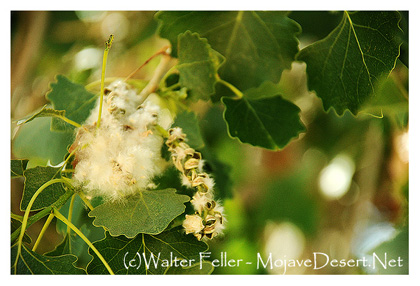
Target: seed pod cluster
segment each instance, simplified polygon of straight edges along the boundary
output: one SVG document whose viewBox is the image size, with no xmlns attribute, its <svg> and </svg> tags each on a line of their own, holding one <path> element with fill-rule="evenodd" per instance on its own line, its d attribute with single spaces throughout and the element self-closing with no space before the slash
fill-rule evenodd
<svg viewBox="0 0 420 286">
<path fill-rule="evenodd" d="M 189 146 L 186 142 L 186 136 L 178 126 L 169 130 L 169 135 L 166 141 L 174 166 L 180 171 L 183 184 L 197 190 L 191 201 L 196 213 L 192 215 L 186 215 L 183 226 L 187 234 L 191 233 L 199 240 L 206 238 L 211 239 L 220 234 L 224 228 L 223 208 L 220 203 L 214 200 L 214 181 L 203 169 L 204 162 L 200 153 Z"/>
</svg>

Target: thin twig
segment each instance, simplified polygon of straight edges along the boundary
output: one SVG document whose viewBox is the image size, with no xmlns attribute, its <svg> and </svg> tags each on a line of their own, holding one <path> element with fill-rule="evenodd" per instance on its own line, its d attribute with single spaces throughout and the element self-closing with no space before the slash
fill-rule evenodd
<svg viewBox="0 0 420 286">
<path fill-rule="evenodd" d="M 102 262 L 108 271 L 111 275 L 114 275 L 114 273 L 107 262 L 101 254 L 87 237 L 75 226 L 69 221 L 56 209 L 54 209 L 54 214 L 56 218 L 60 220 L 72 229 L 78 236 L 84 240 L 87 245 L 91 248 Z"/>
<path fill-rule="evenodd" d="M 140 92 L 138 104 L 142 104 L 150 94 L 154 92 L 158 87 L 161 80 L 171 67 L 171 60 L 172 60 L 171 56 L 165 53 L 166 54 L 163 54 L 162 58 L 151 79 L 144 89 Z"/>
<path fill-rule="evenodd" d="M 113 35 L 110 35 L 109 39 L 105 43 L 106 46 L 104 51 L 102 67 L 101 80 L 100 100 L 99 114 L 98 117 L 96 128 L 98 129 L 100 126 L 101 117 L 103 101 L 104 91 L 105 70 L 106 66 L 106 65 L 108 53 L 112 45 L 112 44 L 114 37 Z"/>
<path fill-rule="evenodd" d="M 54 217 L 54 215 L 52 212 L 48 217 L 43 227 L 40 232 L 36 241 L 32 249 L 33 252 L 35 252 L 40 243 L 41 240 L 44 234 L 51 222 Z"/>
<path fill-rule="evenodd" d="M 126 81 L 132 77 L 145 66 L 153 59 L 158 56 L 164 54 L 164 55 L 168 55 L 168 50 L 169 46 L 166 46 L 164 47 L 149 58 L 139 67 L 127 76 L 124 81 Z"/>
</svg>

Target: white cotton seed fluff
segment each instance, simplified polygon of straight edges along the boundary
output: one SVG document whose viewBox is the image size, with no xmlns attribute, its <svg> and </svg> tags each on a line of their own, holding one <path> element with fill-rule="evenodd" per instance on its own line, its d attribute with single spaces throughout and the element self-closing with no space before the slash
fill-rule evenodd
<svg viewBox="0 0 420 286">
<path fill-rule="evenodd" d="M 218 220 L 215 225 L 215 233 L 218 235 L 224 234 L 223 233 L 224 228 L 225 230 L 225 226 L 227 221 L 226 216 L 224 213 L 224 208 L 219 200 L 216 203 L 216 208 L 215 206 L 214 211 L 220 214 L 220 215 L 223 219 L 222 223 Z"/>
<path fill-rule="evenodd" d="M 163 138 L 152 131 L 152 127 L 158 122 L 162 112 L 161 108 L 146 100 L 140 107 L 138 103 L 138 95 L 123 82 L 119 81 L 112 84 L 107 88 L 111 91 L 104 97 L 100 127 L 96 131 L 96 123 L 99 111 L 99 98 L 96 106 L 91 113 L 84 126 L 80 128 L 74 146 L 79 148 L 76 152 L 77 163 L 73 178 L 77 186 L 82 187 L 87 196 L 95 197 L 100 196 L 109 200 L 118 200 L 152 186 L 152 178 L 164 170 L 166 162 L 161 156 L 161 149 L 163 142 Z M 164 112 L 165 116 L 170 113 Z"/>
</svg>

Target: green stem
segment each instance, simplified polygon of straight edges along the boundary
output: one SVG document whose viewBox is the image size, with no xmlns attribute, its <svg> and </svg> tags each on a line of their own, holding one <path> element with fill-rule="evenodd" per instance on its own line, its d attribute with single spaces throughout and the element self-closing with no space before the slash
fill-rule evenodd
<svg viewBox="0 0 420 286">
<path fill-rule="evenodd" d="M 156 130 L 162 137 L 166 138 L 170 137 L 169 136 L 168 130 L 167 132 L 163 127 L 158 124 L 154 126 Z"/>
<path fill-rule="evenodd" d="M 75 226 L 69 221 L 56 209 L 54 209 L 54 215 L 60 220 L 68 226 L 78 235 L 82 238 L 85 242 L 95 253 L 102 262 L 107 269 L 110 274 L 114 276 L 114 273 L 106 261 L 101 254 L 96 248 L 84 234 Z"/>
<path fill-rule="evenodd" d="M 100 102 L 99 113 L 97 123 L 97 130 L 100 126 L 101 117 L 102 111 L 103 102 L 104 92 L 104 85 L 105 73 L 107 58 L 110 47 L 111 48 L 114 36 L 112 35 L 111 34 L 107 42 L 105 43 L 106 45 L 104 52 L 103 59 L 102 67 L 101 82 L 100 98 Z"/>
<path fill-rule="evenodd" d="M 90 83 L 86 85 L 85 84 L 85 89 L 89 91 L 90 90 L 94 89 L 95 87 L 99 85 L 100 87 L 101 81 L 102 80 L 97 80 L 95 81 Z M 110 77 L 103 80 L 105 81 L 103 82 L 107 83 L 111 83 L 116 80 L 120 78 L 114 77 Z"/>
<path fill-rule="evenodd" d="M 47 182 L 42 185 L 34 194 L 29 202 L 29 203 L 25 211 L 24 217 L 22 222 L 20 234 L 18 240 L 18 249 L 16 259 L 14 265 L 15 268 L 16 266 L 21 253 L 22 242 L 25 232 L 27 225 L 29 214 L 33 204 L 36 199 L 41 192 L 49 186 L 56 183 L 64 183 L 69 184 L 68 181 L 64 180 L 64 178 L 60 178 L 62 179 L 54 179 Z"/>
<path fill-rule="evenodd" d="M 31 226 L 34 223 L 38 221 L 49 214 L 52 210 L 52 208 L 56 208 L 58 209 L 62 207 L 74 193 L 74 191 L 72 190 L 67 190 L 66 193 L 61 196 L 55 203 L 48 207 L 42 210 L 29 218 L 27 223 L 27 227 Z M 12 242 L 16 240 L 21 232 L 22 226 L 21 226 L 13 232 L 11 236 L 11 240 Z"/>
<path fill-rule="evenodd" d="M 170 75 L 174 73 L 177 68 L 176 64 L 175 66 L 172 66 L 165 74 L 162 78 L 160 82 L 160 84 L 161 86 L 165 85 L 166 80 Z M 180 84 L 178 83 L 175 84 L 171 86 L 171 87 L 175 85 Z M 161 87 L 161 89 L 163 89 L 166 87 Z M 168 90 L 170 87 L 167 87 Z"/>
<path fill-rule="evenodd" d="M 68 217 L 68 219 L 71 223 L 73 210 L 74 205 L 75 197 L 76 194 L 74 194 L 71 199 L 70 203 Z M 70 234 L 71 230 L 69 226 L 67 226 L 67 233 L 70 237 Z"/>
<path fill-rule="evenodd" d="M 178 83 L 176 83 L 164 89 L 166 91 L 172 91 L 172 90 L 177 88 L 182 86 L 181 85 L 178 81 Z"/>
<path fill-rule="evenodd" d="M 62 164 L 63 167 L 59 169 L 60 170 L 56 172 L 55 176 L 59 175 L 58 174 L 58 173 L 62 174 L 60 173 L 64 172 L 65 168 L 66 168 L 67 164 L 72 156 L 73 156 L 80 147 L 81 146 L 78 146 L 70 153 Z M 63 178 L 65 178 L 64 176 Z M 71 181 L 70 182 L 71 184 Z"/>
<path fill-rule="evenodd" d="M 18 215 L 13 213 L 11 213 L 11 218 L 12 218 L 21 222 L 23 221 L 23 216 Z"/>
<path fill-rule="evenodd" d="M 76 127 L 76 128 L 80 128 L 82 126 L 76 122 L 69 119 L 67 117 L 55 115 L 55 117 L 59 118 L 64 121 Z"/>
<path fill-rule="evenodd" d="M 50 214 L 47 219 L 43 227 L 40 232 L 36 241 L 32 249 L 32 251 L 34 251 L 35 252 L 44 234 L 51 222 L 54 217 L 54 214 L 50 213 Z"/>
<path fill-rule="evenodd" d="M 244 96 L 242 92 L 234 86 L 228 82 L 225 81 L 219 78 L 217 81 L 218 82 L 226 86 L 227 87 L 240 99 Z"/>
<path fill-rule="evenodd" d="M 82 192 L 79 192 L 77 193 L 79 196 L 87 206 L 90 210 L 93 210 L 94 208 L 91 204 L 90 202 Z"/>
</svg>

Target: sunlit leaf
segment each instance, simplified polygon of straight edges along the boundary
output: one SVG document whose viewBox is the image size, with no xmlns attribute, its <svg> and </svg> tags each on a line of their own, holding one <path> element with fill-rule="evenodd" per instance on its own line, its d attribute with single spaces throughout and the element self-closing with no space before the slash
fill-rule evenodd
<svg viewBox="0 0 420 286">
<path fill-rule="evenodd" d="M 176 194 L 176 189 L 166 189 L 164 190 L 142 191 L 136 196 L 131 197 L 121 201 L 107 202 L 93 209 L 89 214 L 90 217 L 95 217 L 94 225 L 98 226 L 102 226 L 109 231 L 112 236 L 124 235 L 129 238 L 134 238 L 138 233 L 157 234 L 163 231 L 173 219 L 185 211 L 185 207 L 184 203 L 190 200 L 188 196 Z"/>
<path fill-rule="evenodd" d="M 52 119 L 43 117 L 27 123 L 19 127 L 19 131 L 13 141 L 13 153 L 16 157 L 30 159 L 30 164 L 39 165 L 44 165 L 49 161 L 54 165 L 62 162 L 64 157 L 67 153 L 67 147 L 72 144 L 74 135 L 72 131 L 68 132 L 55 132 L 50 130 L 51 120 Z"/>
<path fill-rule="evenodd" d="M 43 185 L 47 182 L 55 178 L 59 172 L 60 168 L 48 167 L 41 167 L 39 166 L 34 168 L 28 169 L 24 171 L 25 182 L 22 200 L 21 203 L 21 209 L 24 210 L 26 209 L 31 199 L 37 190 Z M 55 202 L 65 193 L 65 189 L 63 187 L 61 183 L 56 183 L 49 186 L 42 191 L 35 200 L 32 206 L 31 210 L 39 210 L 43 208 L 47 207 L 51 205 Z"/>
<path fill-rule="evenodd" d="M 57 78 L 57 82 L 51 84 L 51 91 L 46 95 L 47 99 L 51 101 L 55 110 L 65 111 L 66 117 L 79 124 L 82 124 L 87 118 L 95 105 L 97 97 L 95 94 L 89 92 L 81 85 L 72 82 L 64 76 L 58 74 Z M 52 130 L 60 131 L 73 130 L 75 127 L 57 118 L 52 118 L 51 125 Z"/>
</svg>

